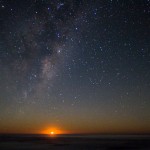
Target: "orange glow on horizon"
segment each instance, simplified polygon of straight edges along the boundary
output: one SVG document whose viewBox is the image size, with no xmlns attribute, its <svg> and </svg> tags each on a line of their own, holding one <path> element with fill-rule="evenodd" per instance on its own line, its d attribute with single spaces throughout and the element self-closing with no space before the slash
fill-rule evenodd
<svg viewBox="0 0 150 150">
<path fill-rule="evenodd" d="M 50 133 L 51 135 L 55 134 L 52 130 Z"/>
<path fill-rule="evenodd" d="M 41 133 L 43 134 L 54 135 L 61 134 L 65 134 L 65 132 L 57 128 L 49 128 L 47 129 L 42 131 Z"/>
</svg>

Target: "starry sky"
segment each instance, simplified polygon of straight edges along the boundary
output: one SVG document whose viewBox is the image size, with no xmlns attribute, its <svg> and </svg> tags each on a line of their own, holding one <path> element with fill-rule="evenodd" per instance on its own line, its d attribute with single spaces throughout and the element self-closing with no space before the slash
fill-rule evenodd
<svg viewBox="0 0 150 150">
<path fill-rule="evenodd" d="M 0 133 L 42 133 L 51 128 L 56 128 L 63 133 L 135 133 L 143 134 L 144 133 L 150 133 L 150 37 L 150 0 L 95 0 L 97 1 L 79 0 L 0 0 Z"/>
</svg>

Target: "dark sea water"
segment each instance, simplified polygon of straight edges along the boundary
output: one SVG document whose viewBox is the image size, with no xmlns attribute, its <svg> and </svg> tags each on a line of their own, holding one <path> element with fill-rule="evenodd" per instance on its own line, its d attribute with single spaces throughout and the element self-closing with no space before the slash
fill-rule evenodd
<svg viewBox="0 0 150 150">
<path fill-rule="evenodd" d="M 51 150 L 70 150 L 68 149 L 77 150 L 150 150 L 150 136 L 148 135 L 78 135 L 56 135 L 52 136 L 44 135 L 22 135 L 24 134 L 17 135 L 15 134 L 11 135 L 5 134 L 1 135 L 0 136 L 0 150 Z"/>
</svg>

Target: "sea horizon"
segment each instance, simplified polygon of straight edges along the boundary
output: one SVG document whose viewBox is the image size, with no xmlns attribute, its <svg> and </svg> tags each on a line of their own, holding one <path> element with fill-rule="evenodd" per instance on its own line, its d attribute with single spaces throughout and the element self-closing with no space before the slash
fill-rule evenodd
<svg viewBox="0 0 150 150">
<path fill-rule="evenodd" d="M 39 137 L 37 136 L 41 137 L 39 136 L 52 137 L 150 137 L 150 134 L 108 134 L 92 133 L 75 133 L 71 134 L 73 133 L 69 134 L 53 134 L 55 135 L 48 134 L 32 133 L 0 133 L 0 136 L 27 136 L 25 137 L 31 136 L 35 136 Z"/>
</svg>

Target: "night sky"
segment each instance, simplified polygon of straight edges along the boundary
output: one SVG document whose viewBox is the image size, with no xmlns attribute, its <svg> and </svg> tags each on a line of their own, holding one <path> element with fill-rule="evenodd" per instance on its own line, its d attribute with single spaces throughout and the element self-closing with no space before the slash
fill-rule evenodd
<svg viewBox="0 0 150 150">
<path fill-rule="evenodd" d="M 0 133 L 43 133 L 54 128 L 60 133 L 150 133 L 150 0 L 98 0 L 94 1 L 78 0 L 0 0 Z"/>
</svg>

